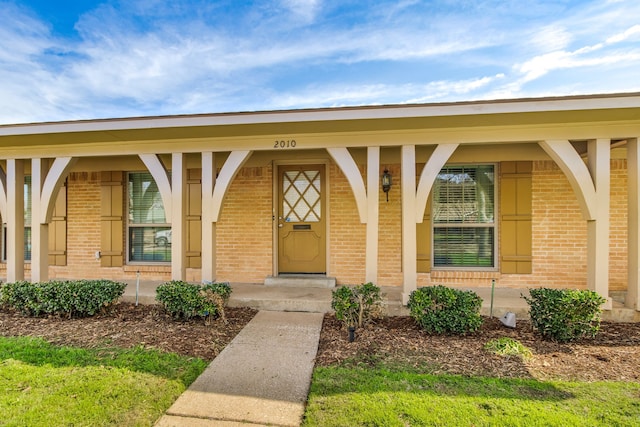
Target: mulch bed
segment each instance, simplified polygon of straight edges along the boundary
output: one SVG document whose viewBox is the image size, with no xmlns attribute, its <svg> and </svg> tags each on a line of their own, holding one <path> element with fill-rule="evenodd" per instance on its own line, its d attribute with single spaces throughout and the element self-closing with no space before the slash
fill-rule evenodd
<svg viewBox="0 0 640 427">
<path fill-rule="evenodd" d="M 516 329 L 505 328 L 497 319 L 485 318 L 480 331 L 467 336 L 430 336 L 419 329 L 410 317 L 390 317 L 376 321 L 357 331 L 355 342 L 349 344 L 347 332 L 332 314 L 326 314 L 324 320 L 316 362 L 320 366 L 344 363 L 355 363 L 376 366 L 382 363 L 389 365 L 396 363 L 409 364 L 425 372 L 488 376 L 509 378 L 566 379 L 589 381 L 605 380 L 640 381 L 640 323 L 602 323 L 600 332 L 595 339 L 586 339 L 570 344 L 561 344 L 543 340 L 532 330 L 530 322 L 518 319 Z M 16 312 L 0 310 L 0 336 L 39 336 L 55 344 L 89 347 L 111 346 L 132 347 L 139 345 L 208 360 L 213 360 L 253 317 L 257 311 L 249 308 L 226 308 L 227 324 L 220 318 L 207 325 L 202 320 L 176 321 L 157 305 L 138 305 L 119 303 L 103 314 L 89 318 L 67 319 L 53 316 L 40 318 L 26 317 Z M 483 350 L 486 342 L 498 337 L 510 337 L 518 340 L 533 352 L 533 358 L 525 362 L 519 357 L 501 357 Z"/>
<path fill-rule="evenodd" d="M 603 380 L 640 381 L 640 323 L 602 323 L 600 331 L 595 339 L 584 339 L 574 343 L 562 344 L 544 340 L 533 330 L 529 321 L 518 320 L 515 329 L 507 328 L 496 318 L 484 318 L 483 326 L 476 333 L 465 336 L 431 336 L 419 329 L 411 317 L 391 317 L 379 320 L 357 331 L 356 341 L 348 343 L 348 333 L 334 315 L 325 315 L 316 364 L 321 366 L 349 362 L 376 365 L 382 361 L 386 364 L 400 363 L 409 364 L 427 372 L 438 374 L 478 375 L 508 378 L 526 378 L 594 381 Z M 533 352 L 533 358 L 526 362 L 515 356 L 509 357 L 499 356 L 484 350 L 484 345 L 493 338 L 510 337 L 518 340 Z"/>
<path fill-rule="evenodd" d="M 249 308 L 225 308 L 227 321 L 226 325 L 220 317 L 207 326 L 202 319 L 183 321 L 175 320 L 158 305 L 137 305 L 126 303 L 117 303 L 107 312 L 93 317 L 69 319 L 52 316 L 39 318 L 25 317 L 19 313 L 0 310 L 0 336 L 34 336 L 41 337 L 54 344 L 86 347 L 115 346 L 128 348 L 140 345 L 150 348 L 154 348 L 187 356 L 196 357 L 212 361 L 254 316 L 257 311 Z"/>
</svg>

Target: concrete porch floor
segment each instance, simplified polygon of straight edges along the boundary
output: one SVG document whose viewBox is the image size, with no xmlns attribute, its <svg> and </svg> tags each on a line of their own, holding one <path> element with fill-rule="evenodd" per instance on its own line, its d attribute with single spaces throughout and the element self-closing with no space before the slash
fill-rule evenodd
<svg viewBox="0 0 640 427">
<path fill-rule="evenodd" d="M 232 291 L 229 303 L 229 307 L 248 307 L 260 310 L 275 311 L 306 312 L 318 312 L 323 313 L 331 311 L 331 295 L 333 289 L 327 288 L 280 286 L 267 286 L 260 284 L 245 284 L 237 283 L 231 285 Z M 528 289 L 495 288 L 494 293 L 492 315 L 499 318 L 509 311 L 515 313 L 517 319 L 528 319 L 528 305 L 521 295 L 528 295 Z M 402 287 L 381 287 L 386 303 L 387 314 L 392 316 L 409 315 L 408 309 L 402 305 Z M 613 309 L 604 311 L 602 317 L 603 321 L 634 322 L 640 322 L 640 312 L 627 308 L 615 301 Z M 155 304 L 155 291 L 160 282 L 140 281 L 138 291 L 138 302 L 142 304 Z M 479 287 L 477 288 L 463 288 L 475 291 L 483 300 L 481 314 L 487 316 L 491 315 L 491 287 Z M 130 281 L 121 300 L 128 302 L 136 302 L 136 280 Z"/>
</svg>

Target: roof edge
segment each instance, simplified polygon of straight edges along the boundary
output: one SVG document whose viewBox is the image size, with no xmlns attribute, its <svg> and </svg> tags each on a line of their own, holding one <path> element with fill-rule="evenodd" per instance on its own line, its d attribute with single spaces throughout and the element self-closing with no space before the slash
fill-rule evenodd
<svg viewBox="0 0 640 427">
<path fill-rule="evenodd" d="M 128 130 L 133 129 L 262 124 L 266 123 L 382 119 L 422 117 L 520 113 L 554 111 L 586 110 L 624 108 L 640 108 L 640 92 L 623 93 L 503 99 L 431 103 L 417 104 L 397 104 L 312 108 L 300 109 L 233 112 L 179 115 L 146 116 L 119 118 L 88 119 L 83 120 L 0 125 L 0 136 L 79 132 Z"/>
</svg>

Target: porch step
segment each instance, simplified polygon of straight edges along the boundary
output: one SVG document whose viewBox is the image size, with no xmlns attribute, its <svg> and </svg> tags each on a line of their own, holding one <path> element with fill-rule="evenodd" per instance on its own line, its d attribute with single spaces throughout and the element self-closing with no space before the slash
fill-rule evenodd
<svg viewBox="0 0 640 427">
<path fill-rule="evenodd" d="M 293 274 L 289 275 L 269 276 L 265 279 L 264 285 L 268 286 L 292 287 L 307 288 L 334 288 L 336 285 L 336 279 L 332 277 L 328 277 L 324 275 L 308 275 L 304 274 L 300 275 Z"/>
<path fill-rule="evenodd" d="M 276 311 L 309 312 L 325 313 L 331 311 L 331 304 L 332 294 L 331 289 L 327 288 L 272 286 L 266 286 L 258 284 L 232 284 L 232 293 L 228 303 L 229 307 L 249 307 L 259 310 Z"/>
</svg>

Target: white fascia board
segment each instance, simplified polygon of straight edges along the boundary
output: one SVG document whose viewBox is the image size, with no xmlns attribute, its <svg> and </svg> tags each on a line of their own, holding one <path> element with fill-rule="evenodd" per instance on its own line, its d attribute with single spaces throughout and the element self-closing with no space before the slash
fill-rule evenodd
<svg viewBox="0 0 640 427">
<path fill-rule="evenodd" d="M 640 108 L 640 93 L 547 98 L 538 98 L 410 105 L 373 106 L 254 112 L 132 118 L 116 119 L 107 119 L 10 125 L 0 125 L 0 136 L 34 135 L 38 134 L 111 131 L 185 127 L 240 125 L 306 122 L 410 118 L 415 117 L 434 117 L 520 113 L 629 108 Z"/>
</svg>

